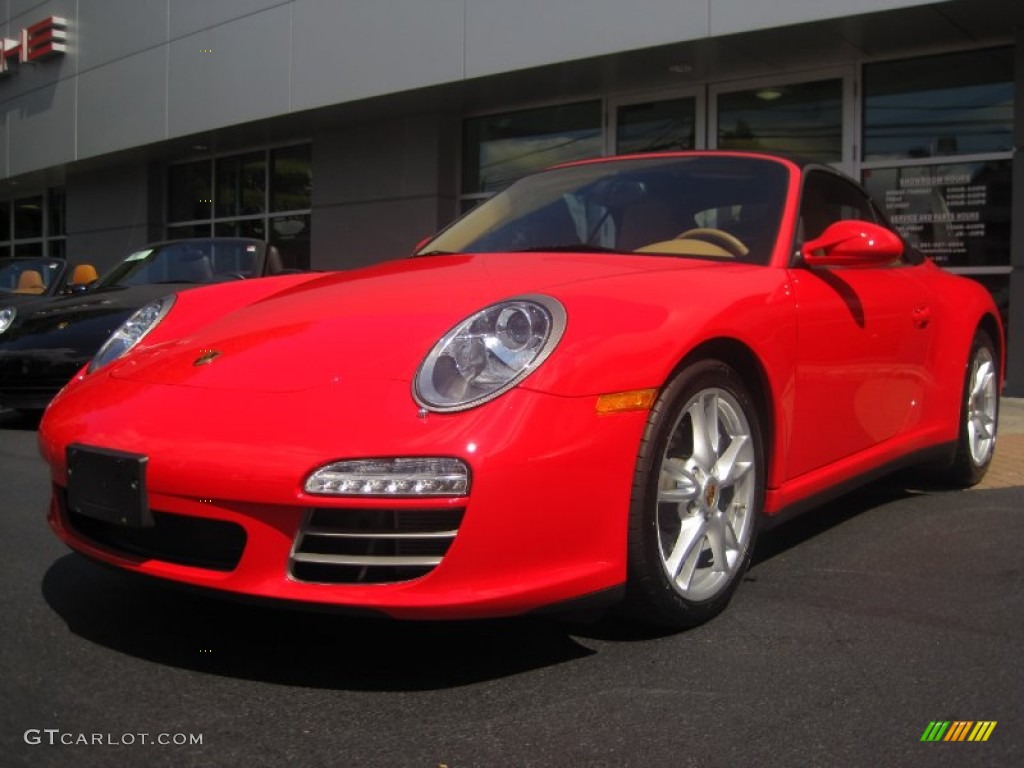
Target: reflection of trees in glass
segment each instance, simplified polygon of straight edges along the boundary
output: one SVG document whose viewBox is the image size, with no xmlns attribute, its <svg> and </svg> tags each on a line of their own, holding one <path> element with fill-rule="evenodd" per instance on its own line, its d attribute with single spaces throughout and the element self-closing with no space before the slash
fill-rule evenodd
<svg viewBox="0 0 1024 768">
<path fill-rule="evenodd" d="M 599 156 L 603 153 L 601 101 L 591 101 L 468 119 L 464 126 L 463 167 L 463 193 L 498 191 L 524 175 L 558 163 Z"/>
<path fill-rule="evenodd" d="M 825 162 L 842 160 L 842 80 L 834 79 L 767 88 L 763 87 L 720 94 L 718 98 L 718 147 L 725 149 L 774 151 L 803 156 Z"/>
<path fill-rule="evenodd" d="M 737 118 L 734 129 L 724 129 L 720 120 L 719 139 L 719 147 L 723 149 L 762 149 L 761 145 L 747 121 L 742 118 Z"/>
<path fill-rule="evenodd" d="M 272 188 L 271 211 L 303 210 L 311 208 L 311 197 L 312 175 L 310 149 L 309 144 L 275 150 L 272 154 Z"/>
<path fill-rule="evenodd" d="M 216 197 L 215 202 L 217 217 L 228 216 L 257 214 L 265 211 L 266 199 L 266 161 L 264 152 L 218 159 L 216 166 Z"/>
<path fill-rule="evenodd" d="M 482 191 L 496 191 L 502 189 L 528 173 L 559 163 L 599 156 L 601 147 L 600 132 L 592 131 L 566 135 L 508 139 L 488 142 L 480 147 L 480 187 Z"/>
<path fill-rule="evenodd" d="M 695 148 L 695 115 L 696 111 L 695 98 L 686 98 L 627 105 L 619 108 L 617 112 L 616 141 L 616 153 L 627 154 L 691 149 Z"/>
</svg>

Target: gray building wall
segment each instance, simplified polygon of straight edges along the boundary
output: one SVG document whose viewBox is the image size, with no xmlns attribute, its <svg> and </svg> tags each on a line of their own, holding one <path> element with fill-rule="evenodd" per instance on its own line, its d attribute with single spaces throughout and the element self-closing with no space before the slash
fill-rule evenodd
<svg viewBox="0 0 1024 768">
<path fill-rule="evenodd" d="M 455 217 L 457 205 L 457 179 L 458 121 L 446 115 L 426 115 L 363 123 L 317 133 L 313 140 L 313 169 L 331 168 L 331 173 L 318 174 L 313 189 L 312 238 L 313 268 L 327 268 L 342 264 L 359 266 L 410 253 L 420 239 L 435 232 L 439 225 Z"/>
<path fill-rule="evenodd" d="M 319 107 L 559 62 L 818 19 L 918 5 L 924 0 L 780 0 L 752 3 L 747 0 L 647 0 L 631 3 L 608 0 L 218 0 L 8 0 L 6 23 L 0 24 L 0 33 L 15 38 L 19 30 L 53 14 L 68 19 L 68 55 L 22 68 L 0 82 L 0 179 L 160 141 Z"/>
<path fill-rule="evenodd" d="M 74 261 L 91 263 L 101 270 L 114 265 L 132 250 L 162 237 L 162 190 L 155 180 L 162 178 L 162 174 L 141 161 L 105 167 L 101 173 L 82 171 L 70 173 L 66 179 L 67 211 L 66 231 L 68 252 Z"/>
</svg>

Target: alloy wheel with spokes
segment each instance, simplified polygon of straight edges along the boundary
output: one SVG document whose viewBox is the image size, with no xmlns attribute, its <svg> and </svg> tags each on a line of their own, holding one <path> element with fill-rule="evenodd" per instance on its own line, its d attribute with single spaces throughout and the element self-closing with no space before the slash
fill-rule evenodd
<svg viewBox="0 0 1024 768">
<path fill-rule="evenodd" d="M 999 390 L 999 365 L 995 345 L 988 333 L 978 329 L 973 341 L 964 380 L 959 431 L 956 454 L 952 467 L 941 475 L 942 479 L 955 485 L 968 487 L 977 484 L 984 476 L 991 462 L 995 449 L 998 420 Z"/>
<path fill-rule="evenodd" d="M 742 409 L 730 393 L 719 387 L 699 391 L 682 409 L 661 460 L 656 508 L 659 548 L 667 576 L 682 596 L 693 601 L 711 598 L 734 577 L 749 544 L 752 528 L 751 518 L 755 491 L 754 450 L 750 426 Z"/>
<path fill-rule="evenodd" d="M 968 388 L 966 422 L 968 446 L 973 463 L 979 466 L 987 463 L 993 451 L 996 431 L 996 423 L 998 400 L 996 363 L 991 350 L 985 346 L 980 346 L 977 351 L 972 362 L 968 382 Z"/>
<path fill-rule="evenodd" d="M 652 410 L 638 460 L 631 517 L 627 610 L 640 618 L 669 626 L 690 626 L 706 621 L 725 607 L 748 564 L 763 500 L 764 472 L 758 414 L 751 397 L 735 370 L 719 361 L 706 360 L 688 367 L 669 383 Z"/>
</svg>

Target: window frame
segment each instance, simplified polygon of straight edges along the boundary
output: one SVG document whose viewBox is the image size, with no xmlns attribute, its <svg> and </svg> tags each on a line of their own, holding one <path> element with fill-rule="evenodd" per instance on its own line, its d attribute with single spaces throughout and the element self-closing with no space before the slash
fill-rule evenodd
<svg viewBox="0 0 1024 768">
<path fill-rule="evenodd" d="M 312 192 L 309 207 L 286 210 L 271 210 L 273 189 L 274 153 L 278 150 L 308 147 L 310 174 L 313 168 L 313 142 L 309 140 L 300 140 L 222 152 L 180 160 L 168 165 L 163 185 L 166 191 L 164 233 L 166 239 L 177 239 L 181 237 L 214 237 L 218 225 L 246 222 L 260 222 L 264 229 L 263 242 L 277 245 L 277 241 L 272 238 L 274 220 L 303 216 L 308 219 L 310 231 L 312 226 Z M 226 160 L 254 155 L 262 152 L 264 160 L 263 209 L 261 213 L 217 216 L 218 178 L 217 169 L 219 164 Z M 173 203 L 170 186 L 171 169 L 197 163 L 205 163 L 209 167 L 211 196 L 209 204 L 209 217 L 177 220 L 171 218 Z M 175 230 L 205 227 L 205 232 L 176 233 Z"/>
<path fill-rule="evenodd" d="M 8 237 L 0 242 L 0 257 L 13 257 L 66 258 L 66 242 L 67 200 L 66 187 L 62 184 L 39 189 L 21 190 L 17 196 L 5 197 L 3 202 L 7 207 L 6 214 Z M 39 236 L 19 237 L 15 227 L 17 202 L 37 197 L 42 199 L 41 229 Z M 55 195 L 59 190 L 63 210 L 58 218 L 52 210 Z M 40 249 L 39 254 L 18 254 L 18 248 L 39 245 Z M 63 232 L 52 231 L 55 220 L 64 224 Z"/>
</svg>

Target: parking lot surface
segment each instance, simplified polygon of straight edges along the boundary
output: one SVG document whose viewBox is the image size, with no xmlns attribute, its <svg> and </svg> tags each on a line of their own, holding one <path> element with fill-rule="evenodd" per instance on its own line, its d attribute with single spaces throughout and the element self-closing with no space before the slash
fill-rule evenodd
<svg viewBox="0 0 1024 768">
<path fill-rule="evenodd" d="M 761 537 L 752 569 L 726 613 L 703 627 L 676 634 L 650 632 L 609 620 L 586 623 L 531 618 L 469 623 L 403 623 L 354 619 L 228 602 L 132 579 L 74 556 L 49 532 L 44 520 L 49 485 L 30 420 L 0 413 L 2 651 L 0 661 L 0 766 L 450 766 L 943 766 L 1024 764 L 1024 555 L 1024 403 L 1004 400 L 996 462 L 982 486 L 964 493 L 917 488 L 896 480 L 880 482 L 818 509 Z M 986 742 L 925 742 L 921 738 L 933 722 L 995 722 Z"/>
</svg>

